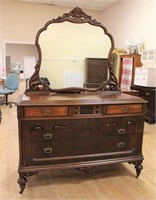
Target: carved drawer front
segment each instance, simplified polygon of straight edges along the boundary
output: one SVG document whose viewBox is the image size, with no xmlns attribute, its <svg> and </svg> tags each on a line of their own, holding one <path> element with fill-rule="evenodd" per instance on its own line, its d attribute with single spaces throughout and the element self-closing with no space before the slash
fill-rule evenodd
<svg viewBox="0 0 156 200">
<path fill-rule="evenodd" d="M 111 105 L 107 106 L 107 114 L 121 114 L 136 113 L 141 113 L 142 111 L 142 105 L 140 104 L 128 105 L 124 104 L 126 105 Z"/>
<path fill-rule="evenodd" d="M 61 106 L 63 107 L 56 106 L 54 107 L 25 107 L 24 110 L 24 116 L 27 117 L 46 117 L 61 116 L 68 116 L 69 113 L 68 108 L 67 106 Z"/>
</svg>

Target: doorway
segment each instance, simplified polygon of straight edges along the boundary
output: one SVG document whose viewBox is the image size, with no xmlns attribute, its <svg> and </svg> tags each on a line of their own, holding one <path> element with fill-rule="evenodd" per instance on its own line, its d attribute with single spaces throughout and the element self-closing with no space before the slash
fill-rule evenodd
<svg viewBox="0 0 156 200">
<path fill-rule="evenodd" d="M 29 76 L 31 76 L 30 72 L 31 73 L 33 73 L 36 62 L 38 58 L 38 54 L 37 49 L 35 44 L 29 43 L 25 43 L 9 42 L 5 42 L 5 56 L 4 54 L 5 62 L 6 72 L 6 76 L 13 71 L 19 73 L 22 78 L 20 79 L 25 80 L 29 74 Z M 30 61 L 31 59 L 32 61 L 32 62 Z M 29 61 L 29 65 L 28 63 Z M 26 74 L 26 78 L 25 76 Z M 27 66 L 24 66 L 25 65 Z"/>
</svg>

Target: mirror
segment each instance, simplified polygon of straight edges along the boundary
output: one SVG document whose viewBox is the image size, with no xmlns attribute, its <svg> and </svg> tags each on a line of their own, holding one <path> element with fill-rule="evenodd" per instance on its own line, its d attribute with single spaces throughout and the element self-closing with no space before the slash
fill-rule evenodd
<svg viewBox="0 0 156 200">
<path fill-rule="evenodd" d="M 39 44 L 42 50 L 42 57 L 40 73 L 40 77 L 47 77 L 52 88 L 77 87 L 83 87 L 86 81 L 86 64 L 87 66 L 86 58 L 107 58 L 109 51 L 111 47 L 111 42 L 108 36 L 104 35 L 103 31 L 100 27 L 92 26 L 89 24 L 76 24 L 69 22 L 64 22 L 62 23 L 49 25 L 46 31 L 42 32 L 39 38 Z"/>
<path fill-rule="evenodd" d="M 36 44 L 39 54 L 39 60 L 35 68 L 35 71 L 30 80 L 29 85 L 29 90 L 38 90 L 54 92 L 72 92 L 89 91 L 110 90 L 110 88 L 117 89 L 117 82 L 113 72 L 113 70 L 111 54 L 114 48 L 114 43 L 113 38 L 110 33 L 108 33 L 106 28 L 100 23 L 93 19 L 82 11 L 80 8 L 75 8 L 70 12 L 65 14 L 61 17 L 52 20 L 46 23 L 44 27 L 39 30 L 36 37 Z M 103 81 L 98 88 L 84 88 L 85 83 L 87 80 L 87 58 L 96 58 L 108 60 L 108 65 L 103 66 L 107 70 L 103 70 L 106 74 L 103 76 L 105 77 Z M 95 72 L 96 70 L 96 64 L 95 66 Z"/>
</svg>

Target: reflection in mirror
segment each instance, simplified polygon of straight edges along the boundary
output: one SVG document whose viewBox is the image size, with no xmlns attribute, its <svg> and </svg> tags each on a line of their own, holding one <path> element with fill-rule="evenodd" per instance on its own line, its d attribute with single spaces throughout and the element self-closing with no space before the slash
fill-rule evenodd
<svg viewBox="0 0 156 200">
<path fill-rule="evenodd" d="M 42 55 L 40 73 L 40 77 L 45 77 L 49 79 L 50 87 L 55 89 L 67 87 L 83 87 L 86 80 L 86 58 L 108 58 L 108 55 L 111 48 L 111 42 L 109 37 L 104 34 L 104 30 L 100 27 L 91 25 L 86 23 L 81 24 L 77 24 L 68 22 L 64 22 L 62 23 L 58 23 L 50 24 L 47 29 L 41 33 L 39 39 L 39 43 L 41 50 Z M 109 77 L 108 75 L 105 77 Z"/>
</svg>

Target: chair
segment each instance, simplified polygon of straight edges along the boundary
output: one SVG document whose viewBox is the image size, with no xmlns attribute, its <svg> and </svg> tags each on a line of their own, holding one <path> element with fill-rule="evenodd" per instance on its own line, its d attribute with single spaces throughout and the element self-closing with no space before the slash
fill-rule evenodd
<svg viewBox="0 0 156 200">
<path fill-rule="evenodd" d="M 10 95 L 14 93 L 15 93 L 18 88 L 19 84 L 19 76 L 17 74 L 13 73 L 12 73 L 8 75 L 4 83 L 4 89 L 0 89 L 0 95 L 5 95 L 5 99 L 4 103 L 2 100 L 1 105 L 5 104 L 6 105 L 10 105 L 11 108 L 12 106 L 12 104 L 16 104 L 16 102 L 8 102 L 8 95 Z"/>
</svg>

